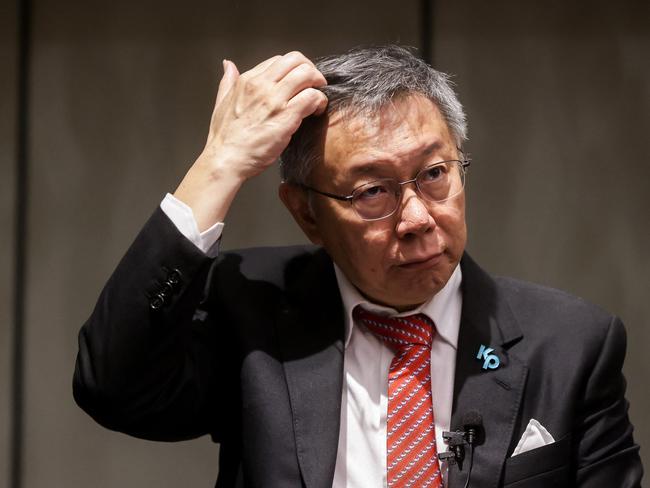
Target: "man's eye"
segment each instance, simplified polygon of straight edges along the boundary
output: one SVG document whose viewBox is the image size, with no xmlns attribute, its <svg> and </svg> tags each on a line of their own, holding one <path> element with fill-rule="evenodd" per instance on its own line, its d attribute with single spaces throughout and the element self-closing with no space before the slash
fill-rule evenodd
<svg viewBox="0 0 650 488">
<path fill-rule="evenodd" d="M 435 181 L 441 179 L 444 175 L 445 169 L 442 165 L 438 165 L 424 170 L 420 178 L 425 182 L 430 182 Z"/>
<path fill-rule="evenodd" d="M 388 193 L 388 189 L 386 186 L 378 184 L 374 184 L 361 188 L 356 198 L 365 200 L 372 199 L 380 198 Z"/>
</svg>

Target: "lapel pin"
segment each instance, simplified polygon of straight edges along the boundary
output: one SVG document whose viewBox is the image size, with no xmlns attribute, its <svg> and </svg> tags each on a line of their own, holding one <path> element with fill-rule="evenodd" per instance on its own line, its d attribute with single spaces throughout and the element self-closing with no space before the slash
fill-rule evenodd
<svg viewBox="0 0 650 488">
<path fill-rule="evenodd" d="M 500 360 L 496 354 L 493 354 L 494 349 L 481 345 L 477 355 L 475 359 L 483 360 L 483 364 L 482 369 L 486 370 L 490 369 L 494 369 L 498 368 L 500 364 Z"/>
</svg>

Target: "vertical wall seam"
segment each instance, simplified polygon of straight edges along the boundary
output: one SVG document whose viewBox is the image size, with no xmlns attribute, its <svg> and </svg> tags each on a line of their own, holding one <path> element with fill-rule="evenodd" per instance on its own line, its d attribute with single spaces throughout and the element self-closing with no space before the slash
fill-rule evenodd
<svg viewBox="0 0 650 488">
<path fill-rule="evenodd" d="M 434 61 L 433 56 L 432 44 L 433 40 L 433 22 L 434 0 L 420 0 L 420 46 L 421 56 L 423 60 L 432 65 Z"/>
<path fill-rule="evenodd" d="M 29 81 L 31 54 L 31 0 L 17 0 L 17 34 L 18 38 L 16 128 L 15 218 L 14 255 L 13 333 L 12 350 L 12 375 L 10 461 L 9 486 L 13 488 L 22 488 L 23 478 L 24 406 L 24 347 L 26 274 L 27 224 L 29 141 Z"/>
</svg>

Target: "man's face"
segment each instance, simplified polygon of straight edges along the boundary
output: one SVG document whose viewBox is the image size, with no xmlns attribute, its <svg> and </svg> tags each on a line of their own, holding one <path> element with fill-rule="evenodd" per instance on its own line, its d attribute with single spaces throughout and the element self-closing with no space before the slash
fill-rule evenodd
<svg viewBox="0 0 650 488">
<path fill-rule="evenodd" d="M 425 302 L 445 285 L 460 259 L 466 243 L 465 206 L 464 192 L 441 204 L 421 199 L 413 183 L 402 187 L 403 194 L 397 210 L 393 215 L 377 221 L 364 221 L 359 217 L 350 203 L 312 193 L 313 227 L 310 237 L 315 243 L 322 244 L 351 282 L 370 300 L 399 309 L 407 309 Z M 323 163 L 314 168 L 309 184 L 315 188 L 338 195 L 347 195 L 360 185 L 381 178 L 392 178 L 399 181 L 412 179 L 424 166 L 443 160 L 458 159 L 459 155 L 446 123 L 434 103 L 422 96 L 409 96 L 395 101 L 372 119 L 362 115 L 350 118 L 343 113 L 331 117 L 325 134 Z"/>
</svg>

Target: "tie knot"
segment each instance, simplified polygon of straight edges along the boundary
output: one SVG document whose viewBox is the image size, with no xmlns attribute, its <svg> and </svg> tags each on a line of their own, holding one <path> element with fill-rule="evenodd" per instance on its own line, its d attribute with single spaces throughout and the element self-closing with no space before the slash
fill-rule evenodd
<svg viewBox="0 0 650 488">
<path fill-rule="evenodd" d="M 421 345 L 431 347 L 433 336 L 433 323 L 425 314 L 418 314 L 401 317 L 391 317 L 379 315 L 368 311 L 358 305 L 353 311 L 353 316 L 355 320 L 361 323 L 369 330 L 393 350 L 398 351 L 406 346 L 413 345 Z"/>
</svg>

